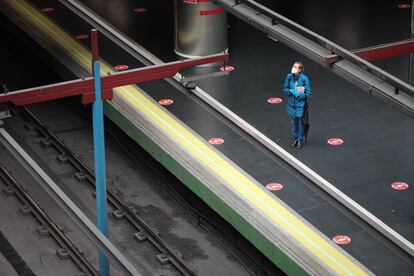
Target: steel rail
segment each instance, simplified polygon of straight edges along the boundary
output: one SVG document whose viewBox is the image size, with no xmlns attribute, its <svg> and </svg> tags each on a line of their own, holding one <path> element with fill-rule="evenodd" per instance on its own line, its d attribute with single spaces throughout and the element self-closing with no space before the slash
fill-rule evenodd
<svg viewBox="0 0 414 276">
<path fill-rule="evenodd" d="M 29 155 L 8 133 L 4 128 L 0 128 L 0 142 L 2 142 L 6 148 L 35 179 L 44 187 L 54 200 L 64 207 L 63 209 L 80 227 L 87 236 L 110 258 L 117 267 L 127 274 L 136 276 L 141 275 L 136 269 L 121 253 L 97 228 L 81 210 L 77 207 L 48 175 L 39 166 Z"/>
<path fill-rule="evenodd" d="M 157 232 L 156 232 L 142 219 L 121 200 L 110 187 L 107 188 L 108 200 L 112 205 L 117 207 L 118 210 L 122 210 L 127 213 L 130 221 L 138 230 L 141 225 L 149 235 L 147 237 L 157 249 L 161 251 L 161 253 L 166 253 L 171 256 L 170 261 L 174 264 L 177 269 L 185 275 L 197 275 L 174 250 L 161 238 Z M 63 142 L 46 127 L 28 108 L 24 107 L 23 109 L 29 118 L 26 119 L 33 121 L 37 127 L 38 131 L 44 136 L 53 139 L 51 141 L 58 150 L 67 157 L 72 164 L 81 172 L 85 172 L 90 184 L 95 187 L 95 176 L 93 171 L 81 160 L 72 153 Z"/>
<path fill-rule="evenodd" d="M 24 202 L 29 204 L 40 218 L 42 222 L 47 224 L 48 227 L 52 230 L 54 234 L 72 253 L 77 262 L 81 269 L 83 268 L 87 270 L 91 275 L 98 276 L 99 274 L 92 264 L 85 258 L 77 248 L 70 240 L 61 230 L 56 224 L 38 204 L 34 200 L 28 193 L 17 181 L 14 177 L 4 166 L 0 165 L 0 176 L 5 182 L 13 187 L 18 194 L 18 197 Z"/>
</svg>

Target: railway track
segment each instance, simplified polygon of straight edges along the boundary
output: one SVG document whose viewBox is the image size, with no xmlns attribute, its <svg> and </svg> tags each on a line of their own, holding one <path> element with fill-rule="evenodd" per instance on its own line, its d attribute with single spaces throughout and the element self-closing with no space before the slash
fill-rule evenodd
<svg viewBox="0 0 414 276">
<path fill-rule="evenodd" d="M 92 205 L 91 209 L 95 208 L 93 199 L 95 187 L 94 182 L 95 178 L 93 172 L 72 151 L 27 108 L 17 108 L 13 110 L 15 121 L 17 117 L 19 124 L 13 123 L 13 128 L 23 129 L 24 136 L 18 135 L 16 139 L 25 141 L 23 147 L 35 156 L 45 154 L 39 164 L 46 163 L 56 163 L 62 168 L 63 172 L 56 171 L 53 167 L 48 169 L 57 180 L 56 182 L 65 193 L 80 204 L 81 210 L 83 206 Z M 153 260 L 160 265 L 164 271 L 169 271 L 166 275 L 198 275 L 198 273 L 185 263 L 180 252 L 171 247 L 162 237 L 163 232 L 157 230 L 150 225 L 142 218 L 134 207 L 124 201 L 118 189 L 114 188 L 110 179 L 107 191 L 108 196 L 110 221 L 114 222 L 117 228 L 133 228 L 131 238 L 134 242 L 130 246 L 135 247 L 137 243 L 147 248 L 149 243 L 152 248 L 149 255 L 153 255 Z M 246 261 L 247 252 L 237 254 L 246 254 L 241 258 L 233 252 L 242 249 L 233 244 L 229 246 L 229 241 L 225 241 L 221 238 L 215 236 L 220 230 L 213 227 L 214 223 L 207 218 L 203 213 L 181 202 L 182 198 L 174 199 L 190 213 L 196 215 L 197 224 L 220 244 L 234 258 L 252 275 L 262 270 L 261 275 L 272 274 L 270 266 L 260 268 L 260 262 L 252 265 L 253 259 Z M 77 199 L 72 194 L 65 186 L 74 186 L 63 178 L 59 180 L 59 174 L 66 175 L 68 170 L 73 176 L 74 182 L 78 182 L 80 187 L 86 188 L 74 192 L 88 195 L 89 200 Z M 70 132 L 83 130 L 83 128 L 74 127 L 66 131 Z M 70 248 L 78 249 L 72 243 L 73 247 L 65 246 L 65 251 L 71 252 Z M 25 187 L 20 185 L 19 191 L 25 192 Z M 88 248 L 80 250 L 82 256 L 83 252 L 88 252 Z M 86 266 L 79 259 L 80 267 Z M 43 210 L 44 208 L 38 205 L 37 209 Z M 58 224 L 55 228 L 62 230 Z M 124 148 L 125 153 L 128 153 L 128 149 Z M 76 253 L 69 253 L 75 257 Z M 26 145 L 38 145 L 36 147 Z M 50 152 L 54 153 L 50 157 Z M 135 265 L 139 270 L 139 265 Z"/>
<path fill-rule="evenodd" d="M 2 193 L 7 196 L 15 195 L 24 204 L 19 209 L 19 213 L 24 216 L 33 215 L 39 224 L 35 231 L 37 236 L 41 238 L 52 236 L 61 248 L 56 251 L 57 256 L 63 261 L 71 259 L 77 264 L 81 271 L 87 275 L 99 275 L 91 262 L 97 255 L 98 250 L 102 251 L 110 260 L 114 266 L 113 271 L 116 275 L 142 275 L 138 271 L 110 241 L 102 235 L 96 227 L 62 190 L 57 183 L 62 184 L 60 176 L 51 173 L 50 168 L 44 169 L 39 159 L 32 158 L 33 152 L 28 153 L 4 128 L 0 128 L 0 145 L 6 149 L 2 156 L 11 163 L 11 169 L 6 169 L 3 165 L 0 169 L 0 178 L 6 185 Z M 42 252 L 40 258 L 40 267 L 44 267 Z M 24 250 L 24 254 L 34 251 L 30 247 Z M 66 234 L 67 229 L 70 234 L 70 239 Z M 65 224 L 65 227 L 55 221 Z M 13 219 L 9 226 L 14 224 Z M 47 246 L 45 250 L 51 250 Z"/>
<path fill-rule="evenodd" d="M 87 260 L 78 247 L 74 245 L 70 239 L 65 234 L 63 230 L 47 213 L 31 196 L 9 171 L 2 165 L 0 165 L 0 178 L 6 185 L 3 189 L 3 194 L 9 197 L 15 195 L 23 205 L 20 210 L 24 215 L 33 215 L 40 225 L 36 228 L 36 232 L 41 238 L 51 236 L 61 248 L 57 250 L 57 255 L 61 260 L 71 258 L 76 263 L 81 271 L 86 275 L 99 275 L 94 266 Z"/>
<path fill-rule="evenodd" d="M 196 273 L 183 259 L 181 253 L 173 248 L 161 237 L 160 233 L 145 222 L 134 208 L 130 206 L 126 203 L 118 196 L 116 191 L 109 185 L 107 188 L 107 194 L 108 202 L 111 206 L 112 212 L 112 217 L 117 221 L 125 221 L 135 229 L 135 233 L 134 238 L 143 243 L 150 243 L 158 253 L 154 257 L 163 265 L 170 264 L 182 275 L 196 275 Z M 76 171 L 73 175 L 80 181 L 89 184 L 91 195 L 94 194 L 95 186 L 95 176 L 92 170 L 76 156 L 72 153 L 70 149 L 55 135 L 28 109 L 24 108 L 24 115 L 28 121 L 26 128 L 38 131 L 42 138 L 41 142 L 44 146 L 56 148 L 56 159 L 72 166 Z"/>
</svg>

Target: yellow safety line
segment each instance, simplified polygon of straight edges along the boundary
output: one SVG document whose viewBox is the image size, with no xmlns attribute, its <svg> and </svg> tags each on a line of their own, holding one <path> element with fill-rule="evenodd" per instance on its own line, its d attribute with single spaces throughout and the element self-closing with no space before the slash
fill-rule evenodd
<svg viewBox="0 0 414 276">
<path fill-rule="evenodd" d="M 190 152 L 212 171 L 223 179 L 226 183 L 259 209 L 284 230 L 291 235 L 306 248 L 334 271 L 342 275 L 367 275 L 367 273 L 339 250 L 329 243 L 273 198 L 242 173 L 209 147 L 205 141 L 198 138 L 181 124 L 172 118 L 160 107 L 141 93 L 134 86 L 125 86 L 114 89 L 116 92 L 148 117 L 156 125 L 166 132 L 173 139 Z M 87 68 L 91 66 L 91 55 L 89 51 L 71 36 L 24 0 L 5 0 L 18 12 L 25 16 L 33 25 L 42 30 L 58 43 L 76 60 Z M 102 63 L 102 73 L 113 72 L 110 68 Z"/>
</svg>

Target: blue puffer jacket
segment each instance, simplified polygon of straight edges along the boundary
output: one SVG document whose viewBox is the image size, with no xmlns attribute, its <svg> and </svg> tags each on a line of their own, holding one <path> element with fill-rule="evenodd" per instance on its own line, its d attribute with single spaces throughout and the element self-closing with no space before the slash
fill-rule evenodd
<svg viewBox="0 0 414 276">
<path fill-rule="evenodd" d="M 283 89 L 287 97 L 287 111 L 289 116 L 296 117 L 302 117 L 303 115 L 305 104 L 307 100 L 311 94 L 310 83 L 309 79 L 305 74 L 301 73 L 297 77 L 293 74 L 289 73 L 286 77 L 286 79 L 284 84 Z M 304 93 L 299 93 L 296 89 L 296 87 L 299 87 L 304 85 L 305 89 Z"/>
</svg>

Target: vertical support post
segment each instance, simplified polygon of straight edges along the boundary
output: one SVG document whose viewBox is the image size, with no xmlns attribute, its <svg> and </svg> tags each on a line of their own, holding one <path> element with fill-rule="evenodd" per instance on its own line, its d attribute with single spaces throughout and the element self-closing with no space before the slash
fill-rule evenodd
<svg viewBox="0 0 414 276">
<path fill-rule="evenodd" d="M 413 85 L 413 62 L 414 56 L 413 58 L 413 53 L 410 53 L 409 58 L 409 67 L 408 84 Z M 414 38 L 414 0 L 413 0 L 411 6 L 411 38 Z"/>
<path fill-rule="evenodd" d="M 104 139 L 103 103 L 101 95 L 100 67 L 98 45 L 98 33 L 96 29 L 91 29 L 92 53 L 92 65 L 95 84 L 95 101 L 93 104 L 93 127 L 94 149 L 95 173 L 96 193 L 97 223 L 98 229 L 108 238 L 107 207 L 106 182 L 105 148 Z M 109 276 L 109 264 L 107 258 L 101 250 L 99 252 L 99 270 L 100 276 Z"/>
</svg>

